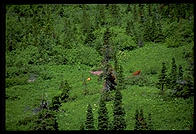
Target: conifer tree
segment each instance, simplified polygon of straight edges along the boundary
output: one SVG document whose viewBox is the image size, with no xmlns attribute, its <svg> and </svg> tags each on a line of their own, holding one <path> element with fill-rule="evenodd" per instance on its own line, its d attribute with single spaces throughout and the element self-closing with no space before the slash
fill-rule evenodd
<svg viewBox="0 0 196 134">
<path fill-rule="evenodd" d="M 52 103 L 50 109 L 53 110 L 58 110 L 61 105 L 60 101 L 60 97 L 58 96 L 54 96 L 52 99 Z"/>
<path fill-rule="evenodd" d="M 119 10 L 117 5 L 115 4 L 111 4 L 110 6 L 110 10 L 112 17 L 112 22 L 113 20 L 112 25 L 117 25 L 119 21 L 119 11 L 118 13 Z"/>
<path fill-rule="evenodd" d="M 39 113 L 34 122 L 35 124 L 36 125 L 32 126 L 34 131 L 35 130 L 37 131 L 43 130 L 49 130 L 51 131 L 58 130 L 58 124 L 56 120 L 56 112 L 51 110 L 45 109 L 44 109 L 40 112 Z"/>
<path fill-rule="evenodd" d="M 98 20 L 96 24 L 97 24 L 97 27 L 104 26 L 105 24 L 105 6 L 103 5 L 99 5 L 98 3 L 97 7 L 98 11 L 97 16 L 97 20 Z"/>
<path fill-rule="evenodd" d="M 85 130 L 84 125 L 85 124 L 81 123 L 80 128 L 80 130 Z"/>
<path fill-rule="evenodd" d="M 185 79 L 187 81 L 186 88 L 187 92 L 188 90 L 188 97 L 190 95 L 194 95 L 194 73 L 195 75 L 194 70 L 194 47 L 193 45 L 192 50 L 190 53 L 190 58 L 188 60 L 188 64 L 189 62 L 187 70 L 188 72 L 188 74 Z"/>
<path fill-rule="evenodd" d="M 108 123 L 109 121 L 108 112 L 105 101 L 104 102 L 103 96 L 101 96 L 99 105 L 98 114 L 98 130 L 108 130 Z"/>
<path fill-rule="evenodd" d="M 134 36 L 135 33 L 133 21 L 131 20 L 130 19 L 127 23 L 126 30 L 127 35 L 132 36 Z"/>
<path fill-rule="evenodd" d="M 104 87 L 108 92 L 110 89 L 114 90 L 115 88 L 116 82 L 115 84 L 115 79 L 113 75 L 113 71 L 112 67 L 109 63 L 109 61 L 113 58 L 114 54 L 112 53 L 111 48 L 109 43 L 110 33 L 109 28 L 107 28 L 105 33 L 104 34 L 104 42 L 102 50 L 103 53 L 102 53 L 104 57 L 103 62 L 103 74 L 105 81 L 105 87 Z"/>
<path fill-rule="evenodd" d="M 167 78 L 166 71 L 167 73 L 166 67 L 164 62 L 163 61 L 162 66 L 161 74 L 160 74 L 158 79 L 159 79 L 158 83 L 157 84 L 158 88 L 161 90 L 162 94 L 164 90 L 164 86 L 165 86 L 167 82 Z"/>
<path fill-rule="evenodd" d="M 148 128 L 148 127 L 143 114 L 143 110 L 141 108 L 139 112 L 137 109 L 135 115 L 136 123 L 135 121 L 135 126 L 134 130 L 147 130 Z"/>
<path fill-rule="evenodd" d="M 150 112 L 148 115 L 148 128 L 147 126 L 148 130 L 153 130 L 153 127 L 151 114 Z"/>
<path fill-rule="evenodd" d="M 140 130 L 140 126 L 141 127 L 138 119 L 139 115 L 139 113 L 138 109 L 136 109 L 135 116 L 135 123 L 134 130 Z"/>
<path fill-rule="evenodd" d="M 128 4 L 127 8 L 125 12 L 127 15 L 131 10 L 131 4 Z"/>
<path fill-rule="evenodd" d="M 89 33 L 91 26 L 91 25 L 88 13 L 86 12 L 88 7 L 88 6 L 84 4 L 82 5 L 83 19 L 83 33 L 84 35 L 88 33 Z"/>
<path fill-rule="evenodd" d="M 113 119 L 114 117 L 113 124 L 113 129 L 116 130 L 124 130 L 126 127 L 125 115 L 125 111 L 123 107 L 122 106 L 122 95 L 118 88 L 117 89 L 115 93 L 115 97 L 113 107 Z"/>
<path fill-rule="evenodd" d="M 69 97 L 69 92 L 71 88 L 68 83 L 66 79 L 65 81 L 62 81 L 61 84 L 60 89 L 62 89 L 61 98 L 61 99 L 63 102 L 67 102 Z"/>
<path fill-rule="evenodd" d="M 95 129 L 94 125 L 94 121 L 92 109 L 91 105 L 89 103 L 87 110 L 86 119 L 85 126 L 86 124 L 86 129 L 89 130 L 94 130 Z"/>
<path fill-rule="evenodd" d="M 118 70 L 116 73 L 117 73 L 117 87 L 120 91 L 121 90 L 125 88 L 124 78 L 123 73 L 123 69 L 121 65 L 119 65 Z"/>
<path fill-rule="evenodd" d="M 142 130 L 146 130 L 147 128 L 147 124 L 144 117 L 143 113 L 143 109 L 140 109 L 139 117 L 138 117 Z"/>
<path fill-rule="evenodd" d="M 177 66 L 175 62 L 175 58 L 172 58 L 172 68 L 171 69 L 170 77 L 168 82 L 169 82 L 170 85 L 169 87 L 170 87 L 170 89 L 175 90 L 176 87 L 176 81 L 177 81 Z M 170 82 L 169 82 L 170 81 Z"/>
<path fill-rule="evenodd" d="M 183 72 L 182 67 L 183 66 L 179 65 L 178 71 L 178 75 L 177 78 L 178 76 L 176 83 L 176 92 L 174 93 L 177 97 L 178 96 L 181 94 L 178 92 L 182 91 L 185 86 L 185 82 L 184 84 L 185 81 L 183 79 Z"/>
</svg>

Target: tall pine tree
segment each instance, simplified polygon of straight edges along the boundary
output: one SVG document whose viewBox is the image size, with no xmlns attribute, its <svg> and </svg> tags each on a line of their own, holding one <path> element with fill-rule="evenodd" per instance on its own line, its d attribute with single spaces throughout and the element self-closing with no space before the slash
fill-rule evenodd
<svg viewBox="0 0 196 134">
<path fill-rule="evenodd" d="M 158 83 L 157 84 L 158 87 L 161 91 L 162 94 L 164 90 L 164 87 L 167 83 L 168 81 L 166 73 L 167 72 L 166 67 L 164 62 L 163 61 L 162 66 L 161 74 L 160 74 L 158 79 L 159 79 Z"/>
<path fill-rule="evenodd" d="M 123 107 L 122 106 L 122 95 L 118 88 L 117 88 L 115 93 L 115 97 L 113 107 L 113 119 L 114 117 L 113 124 L 113 129 L 116 130 L 122 130 L 126 129 L 125 113 L 125 111 Z"/>
<path fill-rule="evenodd" d="M 94 121 L 92 109 L 91 105 L 89 103 L 87 110 L 86 119 L 85 126 L 86 124 L 86 129 L 89 130 L 94 130 L 95 129 L 94 125 Z"/>
<path fill-rule="evenodd" d="M 119 65 L 117 72 L 117 87 L 120 91 L 121 90 L 125 88 L 124 78 L 123 73 L 123 69 L 121 65 Z"/>
<path fill-rule="evenodd" d="M 100 99 L 99 107 L 98 112 L 98 130 L 108 130 L 108 123 L 109 121 L 108 112 L 105 101 L 103 98 L 104 98 L 103 95 L 102 95 Z"/>
<path fill-rule="evenodd" d="M 172 59 L 172 66 L 170 75 L 169 80 L 170 81 L 168 81 L 170 86 L 168 87 L 172 90 L 175 90 L 176 88 L 177 74 L 177 67 L 174 56 Z"/>
<path fill-rule="evenodd" d="M 135 126 L 134 130 L 147 130 L 148 128 L 148 127 L 143 114 L 143 109 L 140 109 L 140 111 L 136 110 L 135 117 L 136 123 L 135 121 Z"/>
</svg>

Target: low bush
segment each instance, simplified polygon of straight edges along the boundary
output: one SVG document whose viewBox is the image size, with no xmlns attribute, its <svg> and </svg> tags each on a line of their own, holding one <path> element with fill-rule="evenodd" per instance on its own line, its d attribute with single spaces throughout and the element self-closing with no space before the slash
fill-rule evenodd
<svg viewBox="0 0 196 134">
<path fill-rule="evenodd" d="M 80 45 L 75 48 L 69 49 L 66 51 L 66 59 L 68 60 L 68 64 L 81 64 L 79 63 L 84 64 L 90 66 L 94 66 L 98 65 L 101 60 L 101 57 L 95 49 L 91 47 Z"/>
<path fill-rule="evenodd" d="M 26 76 L 22 77 L 18 77 L 6 78 L 6 85 L 5 83 L 6 87 L 6 88 L 17 85 L 23 85 L 27 83 L 28 77 Z"/>
<path fill-rule="evenodd" d="M 133 85 L 144 86 L 153 86 L 154 84 L 153 80 L 152 82 L 150 78 L 149 80 L 149 76 L 143 75 L 139 75 L 137 76 L 131 76 L 130 78 L 126 78 L 126 79 L 125 83 L 129 85 Z"/>
</svg>

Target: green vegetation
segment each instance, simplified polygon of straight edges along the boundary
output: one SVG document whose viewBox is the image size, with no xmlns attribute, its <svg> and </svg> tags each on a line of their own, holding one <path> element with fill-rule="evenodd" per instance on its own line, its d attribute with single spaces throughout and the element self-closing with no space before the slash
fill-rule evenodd
<svg viewBox="0 0 196 134">
<path fill-rule="evenodd" d="M 113 119 L 114 117 L 113 124 L 113 130 L 122 130 L 126 129 L 126 128 L 125 113 L 126 115 L 124 108 L 122 106 L 122 95 L 120 91 L 119 90 L 121 89 L 117 89 L 115 92 L 115 96 L 113 108 Z"/>
<path fill-rule="evenodd" d="M 40 4 L 28 5 L 6 5 L 6 52 L 5 50 L 6 59 L 5 86 L 6 84 L 5 122 L 6 130 L 10 131 L 47 130 L 114 130 L 193 130 L 194 98 L 194 21 L 193 4 L 182 3 L 182 4 L 85 4 L 56 4 L 44 5 Z M 98 71 L 104 71 L 99 76 L 91 74 L 90 71 Z M 138 70 L 142 72 L 136 76 L 132 74 Z M 160 95 L 160 89 L 165 93 Z M 108 83 L 113 85 L 108 88 Z"/>
<path fill-rule="evenodd" d="M 143 110 L 141 108 L 140 111 L 136 110 L 135 117 L 136 122 L 135 120 L 135 126 L 134 130 L 148 130 L 148 127 L 145 119 L 143 114 Z"/>
<path fill-rule="evenodd" d="M 89 104 L 87 109 L 86 120 L 86 129 L 89 130 L 94 130 L 95 129 L 94 125 L 94 121 L 93 117 L 92 108 L 90 104 Z"/>
<path fill-rule="evenodd" d="M 98 116 L 98 130 L 108 130 L 109 126 L 108 127 L 109 121 L 108 112 L 105 100 L 103 98 L 104 94 L 103 93 L 100 99 L 99 105 Z M 108 91 L 103 91 L 106 92 Z"/>
</svg>

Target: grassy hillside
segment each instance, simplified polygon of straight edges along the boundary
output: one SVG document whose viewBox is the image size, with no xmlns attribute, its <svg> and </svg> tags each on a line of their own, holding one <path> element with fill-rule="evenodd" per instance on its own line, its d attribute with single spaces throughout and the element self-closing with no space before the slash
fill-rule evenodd
<svg viewBox="0 0 196 134">
<path fill-rule="evenodd" d="M 6 77 L 6 85 L 8 85 L 6 89 L 6 130 L 29 130 L 29 126 L 34 125 L 30 122 L 23 123 L 30 118 L 30 121 L 34 114 L 33 109 L 39 106 L 43 94 L 47 96 L 47 100 L 51 103 L 53 96 L 60 94 L 59 86 L 62 80 L 67 80 L 72 88 L 70 91 L 70 98 L 68 102 L 62 104 L 58 113 L 57 111 L 57 119 L 59 130 L 79 130 L 82 123 L 85 123 L 87 106 L 90 103 L 92 107 L 95 121 L 95 126 L 97 126 L 97 115 L 100 93 L 103 85 L 103 81 L 98 81 L 98 77 L 88 73 L 95 67 L 90 67 L 82 64 L 73 66 L 69 65 L 60 65 L 47 64 L 43 65 L 33 65 L 27 70 L 27 74 L 21 76 L 21 75 L 14 77 L 18 80 L 13 83 Z M 123 96 L 123 102 L 126 113 L 127 130 L 133 130 L 135 123 L 135 110 L 139 108 L 143 108 L 145 117 L 147 118 L 148 113 L 152 113 L 153 130 L 189 130 L 192 125 L 193 127 L 193 111 L 194 107 L 193 103 L 194 99 L 193 97 L 187 98 L 189 99 L 175 98 L 170 96 L 170 91 L 166 91 L 164 95 L 159 95 L 159 90 L 153 85 L 157 81 L 157 77 L 160 72 L 162 61 L 166 62 L 166 66 L 170 69 L 171 59 L 175 56 L 177 65 L 182 65 L 185 69 L 187 66 L 187 62 L 183 57 L 185 51 L 189 51 L 192 45 L 189 45 L 176 48 L 168 48 L 163 45 L 150 43 L 152 44 L 145 44 L 145 46 L 131 51 L 120 51 L 118 54 L 118 58 L 124 69 L 124 76 L 126 77 L 131 75 L 131 73 L 137 70 L 141 70 L 141 76 L 146 81 L 142 86 L 129 84 L 129 79 L 125 89 L 121 91 Z M 110 123 L 112 120 L 112 111 L 113 101 L 107 102 L 107 107 L 109 111 Z M 88 78 L 89 76 L 91 80 L 87 82 L 88 95 L 84 95 L 84 91 L 83 80 Z M 31 83 L 26 82 L 30 74 L 36 74 L 38 79 Z M 114 94 L 112 90 L 112 97 Z"/>
</svg>

